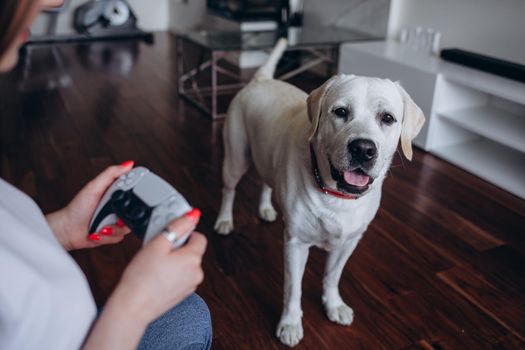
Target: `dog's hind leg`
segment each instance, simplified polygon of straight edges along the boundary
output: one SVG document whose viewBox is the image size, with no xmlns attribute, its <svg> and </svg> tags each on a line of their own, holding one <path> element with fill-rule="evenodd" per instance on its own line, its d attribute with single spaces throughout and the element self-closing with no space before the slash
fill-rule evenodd
<svg viewBox="0 0 525 350">
<path fill-rule="evenodd" d="M 222 170 L 223 184 L 221 208 L 217 219 L 214 228 L 217 233 L 225 235 L 233 232 L 233 207 L 235 195 L 235 188 L 239 181 L 249 168 L 250 162 L 247 138 L 244 128 L 241 111 L 234 107 L 229 110 L 227 119 L 224 125 L 224 130 L 223 134 L 225 155 Z"/>
<path fill-rule="evenodd" d="M 268 185 L 264 184 L 263 185 L 259 206 L 259 214 L 261 219 L 268 222 L 272 222 L 276 220 L 277 214 L 273 206 L 271 201 L 272 189 Z"/>
</svg>

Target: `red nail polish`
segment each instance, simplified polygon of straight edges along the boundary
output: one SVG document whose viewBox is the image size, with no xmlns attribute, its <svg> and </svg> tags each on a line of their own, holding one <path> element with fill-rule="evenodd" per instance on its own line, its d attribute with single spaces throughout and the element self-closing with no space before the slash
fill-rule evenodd
<svg viewBox="0 0 525 350">
<path fill-rule="evenodd" d="M 200 210 L 196 208 L 193 208 L 193 209 L 186 213 L 185 215 L 186 217 L 191 219 L 195 221 L 196 221 L 200 218 L 202 214 Z"/>
<path fill-rule="evenodd" d="M 100 241 L 101 239 L 100 235 L 95 233 L 89 235 L 89 239 L 92 241 Z"/>
<path fill-rule="evenodd" d="M 124 227 L 125 225 L 122 219 L 118 218 L 116 224 L 118 227 Z"/>
<path fill-rule="evenodd" d="M 110 227 L 105 227 L 101 229 L 100 234 L 102 235 L 109 236 L 113 233 L 113 229 Z"/>
<path fill-rule="evenodd" d="M 120 165 L 123 167 L 130 167 L 130 168 L 134 166 L 134 162 L 133 160 L 129 160 L 124 162 Z"/>
</svg>

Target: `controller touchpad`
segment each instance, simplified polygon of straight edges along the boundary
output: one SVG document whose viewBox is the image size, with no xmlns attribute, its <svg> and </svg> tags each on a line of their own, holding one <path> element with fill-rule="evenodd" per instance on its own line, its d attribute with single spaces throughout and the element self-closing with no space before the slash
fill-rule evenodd
<svg viewBox="0 0 525 350">
<path fill-rule="evenodd" d="M 159 177 L 151 173 L 149 173 L 134 187 L 132 191 L 144 201 L 148 206 L 153 207 L 158 205 L 171 195 L 173 194 L 173 190 L 171 186 L 165 181 Z"/>
</svg>

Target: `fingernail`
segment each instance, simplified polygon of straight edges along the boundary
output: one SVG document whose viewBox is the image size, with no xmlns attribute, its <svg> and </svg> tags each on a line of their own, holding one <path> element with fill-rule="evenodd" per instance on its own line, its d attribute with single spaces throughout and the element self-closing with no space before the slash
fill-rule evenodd
<svg viewBox="0 0 525 350">
<path fill-rule="evenodd" d="M 134 161 L 133 160 L 129 160 L 124 162 L 120 165 L 123 167 L 133 167 L 134 163 Z"/>
<path fill-rule="evenodd" d="M 96 233 L 94 233 L 89 235 L 89 239 L 92 241 L 100 241 L 101 239 L 100 235 Z"/>
<path fill-rule="evenodd" d="M 124 227 L 125 225 L 122 219 L 118 218 L 116 224 L 118 227 Z"/>
<path fill-rule="evenodd" d="M 108 236 L 112 235 L 113 231 L 114 230 L 110 227 L 105 227 L 101 229 L 100 234 L 107 236 Z"/>
<path fill-rule="evenodd" d="M 193 209 L 186 213 L 185 216 L 186 217 L 194 221 L 196 221 L 200 218 L 202 214 L 200 210 L 196 208 L 193 208 Z"/>
</svg>

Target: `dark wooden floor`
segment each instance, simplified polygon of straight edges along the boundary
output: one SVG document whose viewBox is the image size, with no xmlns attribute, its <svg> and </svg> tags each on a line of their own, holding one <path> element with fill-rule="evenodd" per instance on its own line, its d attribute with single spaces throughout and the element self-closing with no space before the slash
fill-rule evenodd
<svg viewBox="0 0 525 350">
<path fill-rule="evenodd" d="M 175 50 L 173 37 L 160 34 L 154 47 L 137 42 L 33 48 L 29 57 L 30 65 L 0 78 L 0 176 L 28 193 L 48 212 L 61 207 L 89 180 L 106 166 L 130 159 L 153 170 L 177 187 L 204 215 L 199 228 L 210 240 L 204 263 L 206 278 L 199 290 L 212 311 L 215 349 L 284 349 L 273 335 L 280 315 L 282 299 L 282 223 L 264 224 L 256 216 L 259 182 L 253 171 L 241 183 L 235 208 L 236 232 L 227 238 L 216 236 L 212 230 L 220 199 L 220 170 L 222 159 L 221 123 L 213 123 L 177 98 Z M 303 282 L 304 339 L 297 349 L 525 349 L 525 202 L 422 151 L 416 151 L 412 164 L 397 157 L 385 186 L 381 209 L 345 269 L 341 283 L 342 295 L 354 309 L 356 317 L 352 327 L 343 327 L 330 323 L 323 312 L 320 300 L 324 253 L 316 249 L 312 251 Z M 123 268 L 139 247 L 137 240 L 130 236 L 121 245 L 72 253 L 89 278 L 97 303 L 102 304 L 116 283 Z M 321 81 L 308 76 L 295 83 L 309 90 Z"/>
</svg>

